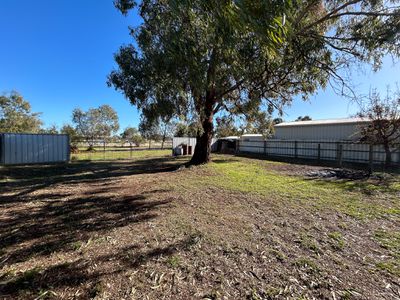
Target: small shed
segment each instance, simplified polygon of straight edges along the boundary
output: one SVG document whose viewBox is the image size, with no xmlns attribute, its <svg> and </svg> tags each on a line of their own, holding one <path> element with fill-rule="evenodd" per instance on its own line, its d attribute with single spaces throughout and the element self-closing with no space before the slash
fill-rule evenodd
<svg viewBox="0 0 400 300">
<path fill-rule="evenodd" d="M 355 141 L 360 139 L 360 131 L 362 127 L 368 124 L 370 120 L 362 118 L 347 118 L 345 119 L 332 119 L 322 120 L 302 121 L 286 122 L 278 124 L 274 126 L 275 130 L 274 139 L 285 140 L 319 140 L 342 141 Z"/>
<path fill-rule="evenodd" d="M 69 137 L 68 135 L 60 134 L 31 134 L 9 133 L 0 133 L 0 164 L 3 165 L 39 164 L 68 162 L 70 158 Z"/>
<path fill-rule="evenodd" d="M 237 141 L 241 138 L 237 136 L 229 136 L 227 137 L 218 138 L 218 139 L 216 142 L 213 150 L 216 152 L 227 154 L 234 154 L 236 151 L 236 147 Z"/>
</svg>

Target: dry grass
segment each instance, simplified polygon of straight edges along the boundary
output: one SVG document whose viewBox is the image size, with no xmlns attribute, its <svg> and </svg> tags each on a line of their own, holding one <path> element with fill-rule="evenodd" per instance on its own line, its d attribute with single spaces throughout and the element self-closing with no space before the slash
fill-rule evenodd
<svg viewBox="0 0 400 300">
<path fill-rule="evenodd" d="M 243 158 L 217 155 L 209 165 L 191 168 L 180 168 L 185 159 L 165 158 L 139 158 L 133 161 L 74 163 L 68 166 L 20 167 L 0 170 L 2 178 L 0 201 L 0 236 L 2 245 L 0 253 L 0 298 L 9 299 L 290 299 L 393 299 L 399 298 L 399 246 L 400 188 L 398 176 L 388 176 L 383 179 L 341 180 L 311 179 L 303 174 L 308 167 Z"/>
</svg>

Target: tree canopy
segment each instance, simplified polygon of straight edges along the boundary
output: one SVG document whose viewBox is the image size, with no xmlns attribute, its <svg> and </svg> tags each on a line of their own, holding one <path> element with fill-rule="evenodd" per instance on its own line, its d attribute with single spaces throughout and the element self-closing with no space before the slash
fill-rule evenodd
<svg viewBox="0 0 400 300">
<path fill-rule="evenodd" d="M 390 166 L 391 160 L 391 147 L 395 147 L 396 144 L 400 144 L 400 90 L 393 94 L 389 89 L 385 97 L 383 97 L 374 89 L 370 94 L 367 100 L 361 103 L 361 107 L 357 116 L 371 121 L 369 124 L 361 127 L 361 140 L 374 145 L 383 145 L 386 155 L 386 164 Z"/>
<path fill-rule="evenodd" d="M 121 138 L 127 141 L 132 145 L 133 144 L 137 145 L 135 146 L 140 146 L 141 143 L 143 143 L 144 139 L 139 132 L 140 131 L 136 128 L 132 127 L 128 127 L 122 132 L 121 137 Z"/>
<path fill-rule="evenodd" d="M 150 107 L 152 112 L 165 118 L 188 113 L 195 114 L 203 130 L 198 133 L 195 153 L 192 159 L 193 165 L 209 161 L 214 115 L 222 110 L 234 115 L 242 114 L 246 115 L 260 109 L 282 111 L 284 105 L 290 104 L 294 95 L 301 95 L 305 99 L 319 88 L 324 88 L 329 83 L 343 91 L 348 84 L 340 71 L 347 68 L 354 62 L 368 62 L 379 68 L 382 57 L 388 53 L 399 56 L 400 52 L 400 20 L 398 1 L 368 0 L 307 1 L 239 0 L 177 0 L 163 1 L 145 0 L 138 2 L 130 0 L 115 0 L 116 7 L 124 14 L 136 6 L 144 22 L 136 28 L 131 28 L 131 34 L 137 43 L 123 46 L 115 56 L 118 68 L 109 74 L 108 83 L 124 93 L 131 103 L 144 111 Z"/>
<path fill-rule="evenodd" d="M 109 138 L 118 131 L 119 127 L 118 114 L 108 105 L 103 105 L 97 108 L 92 108 L 85 112 L 78 108 L 73 110 L 72 118 L 72 122 L 74 123 L 77 134 L 82 137 L 92 146 L 95 140 L 101 139 L 104 141 Z"/>
<path fill-rule="evenodd" d="M 304 116 L 300 116 L 294 121 L 311 121 L 312 119 L 310 116 L 306 115 L 307 116 L 302 117 Z"/>
<path fill-rule="evenodd" d="M 0 96 L 0 132 L 21 133 L 38 133 L 42 125 L 42 121 L 40 119 L 40 113 L 32 113 L 30 103 L 24 99 L 21 95 L 16 92 L 11 92 L 11 93 Z"/>
</svg>

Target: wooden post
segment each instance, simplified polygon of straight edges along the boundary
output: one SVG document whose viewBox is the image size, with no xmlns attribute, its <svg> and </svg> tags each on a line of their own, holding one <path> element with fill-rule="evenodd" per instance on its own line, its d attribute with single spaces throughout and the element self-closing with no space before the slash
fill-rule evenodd
<svg viewBox="0 0 400 300">
<path fill-rule="evenodd" d="M 298 143 L 299 142 L 295 141 L 295 156 L 296 160 L 298 156 Z"/>
<path fill-rule="evenodd" d="M 318 149 L 317 160 L 320 161 L 321 157 L 321 144 L 318 144 Z"/>
<path fill-rule="evenodd" d="M 343 145 L 338 143 L 338 152 L 337 156 L 338 162 L 339 167 L 342 167 L 343 153 Z"/>
<path fill-rule="evenodd" d="M 369 173 L 372 174 L 373 172 L 373 146 L 371 143 L 369 146 Z"/>
<path fill-rule="evenodd" d="M 264 151 L 264 155 L 268 154 L 267 153 L 267 142 L 268 141 L 264 140 L 264 149 L 263 147 Z"/>
<path fill-rule="evenodd" d="M 105 161 L 106 158 L 106 143 L 104 139 L 103 140 L 103 154 L 104 152 L 103 157 Z"/>
</svg>

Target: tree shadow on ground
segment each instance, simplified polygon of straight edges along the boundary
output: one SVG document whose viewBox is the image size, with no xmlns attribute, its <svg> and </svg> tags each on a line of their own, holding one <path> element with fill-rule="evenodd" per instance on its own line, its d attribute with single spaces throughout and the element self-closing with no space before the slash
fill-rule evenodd
<svg viewBox="0 0 400 300">
<path fill-rule="evenodd" d="M 120 187 L 110 180 L 129 175 L 151 174 L 174 171 L 180 166 L 179 161 L 168 159 L 149 159 L 129 162 L 97 162 L 89 164 L 73 163 L 68 165 L 20 167 L 7 168 L 7 170 L 1 170 L 1 174 L 14 181 L 1 183 L 0 206 L 2 213 L 0 217 L 0 268 L 32 260 L 42 260 L 53 253 L 74 251 L 74 247 L 94 236 L 103 235 L 112 230 L 129 225 L 133 228 L 139 224 L 155 219 L 161 210 L 169 206 L 173 199 L 165 195 L 169 190 L 160 188 L 156 188 L 135 193 L 119 193 Z M 52 266 L 44 270 L 12 275 L 0 275 L 0 294 L 10 295 L 11 300 L 18 295 L 18 290 L 37 290 L 47 286 L 75 285 L 104 274 L 87 274 L 84 264 L 77 262 Z M 98 260 L 122 257 L 123 253 L 114 253 L 107 257 L 99 257 Z M 80 191 L 74 189 L 75 185 L 85 183 L 91 187 Z M 169 252 L 179 246 L 171 245 L 164 249 L 159 249 L 160 253 Z M 156 253 L 145 253 L 144 259 L 157 255 Z M 57 189 L 58 184 L 69 187 L 63 190 Z M 37 193 L 36 191 L 46 189 L 46 193 Z M 158 197 L 150 197 L 155 193 Z"/>
<path fill-rule="evenodd" d="M 108 161 L 85 163 L 74 163 L 59 165 L 33 166 L 20 166 L 0 168 L 0 179 L 4 179 L 0 184 L 0 190 L 5 193 L 8 192 L 13 192 L 13 196 L 8 196 L 0 195 L 0 207 L 5 204 L 10 203 L 14 203 L 19 200 L 16 197 L 26 195 L 36 190 L 44 188 L 60 183 L 69 185 L 85 183 L 100 183 L 106 186 L 110 179 L 132 175 L 151 174 L 175 171 L 183 164 L 180 161 L 170 157 L 166 158 L 147 159 L 132 161 Z"/>
<path fill-rule="evenodd" d="M 2 284 L 0 284 L 0 293 L 6 297 L 12 299 L 24 297 L 28 298 L 44 291 L 50 291 L 58 288 L 73 287 L 71 288 L 83 287 L 79 299 L 87 299 L 95 297 L 98 292 L 96 285 L 102 277 L 123 273 L 127 273 L 127 270 L 134 270 L 149 261 L 161 257 L 167 257 L 173 255 L 175 252 L 189 249 L 197 240 L 192 236 L 189 236 L 163 247 L 159 247 L 144 251 L 141 251 L 140 245 L 132 245 L 118 249 L 115 253 L 98 256 L 90 262 L 93 265 L 114 261 L 113 268 L 93 272 L 89 272 L 86 259 L 78 259 L 72 262 L 57 264 L 45 269 L 36 268 L 13 275 L 7 275 L 2 278 Z M 135 255 L 127 255 L 127 253 L 135 253 Z"/>
</svg>

